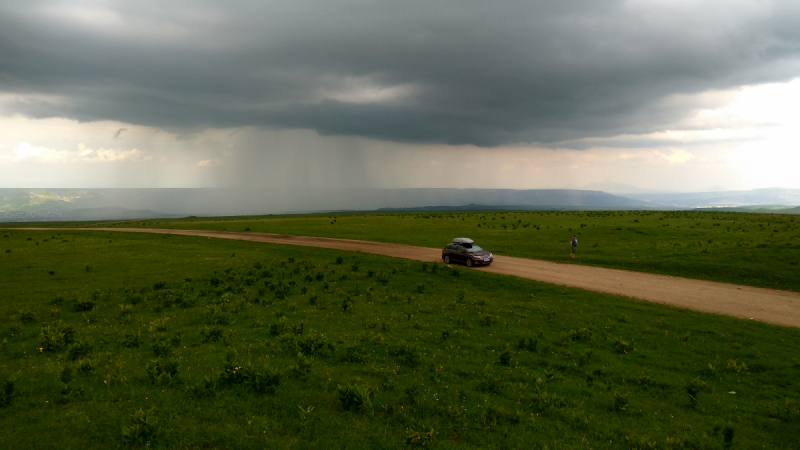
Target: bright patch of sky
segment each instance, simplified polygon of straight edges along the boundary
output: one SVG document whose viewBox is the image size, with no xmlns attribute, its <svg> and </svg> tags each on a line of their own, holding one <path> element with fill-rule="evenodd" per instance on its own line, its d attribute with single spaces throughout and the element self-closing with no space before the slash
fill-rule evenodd
<svg viewBox="0 0 800 450">
<path fill-rule="evenodd" d="M 0 117 L 0 170 L 3 187 L 206 187 L 236 186 L 373 187 L 542 188 L 579 187 L 608 180 L 650 189 L 685 191 L 720 186 L 730 189 L 748 189 L 778 186 L 800 188 L 797 170 L 800 165 L 800 115 L 792 105 L 800 104 L 800 81 L 745 88 L 728 94 L 729 103 L 721 108 L 698 110 L 695 124 L 715 123 L 716 129 L 688 129 L 694 122 L 686 121 L 687 129 L 582 140 L 594 144 L 584 149 L 515 145 L 489 149 L 465 146 L 395 143 L 356 137 L 321 136 L 312 131 L 284 131 L 253 128 L 207 129 L 190 134 L 178 134 L 156 128 L 109 121 L 81 123 L 66 119 L 30 119 L 18 115 Z"/>
</svg>

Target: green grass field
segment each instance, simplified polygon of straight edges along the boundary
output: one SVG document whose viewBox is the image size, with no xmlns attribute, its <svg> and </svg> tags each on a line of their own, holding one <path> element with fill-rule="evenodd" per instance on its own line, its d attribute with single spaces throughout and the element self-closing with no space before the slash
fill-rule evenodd
<svg viewBox="0 0 800 450">
<path fill-rule="evenodd" d="M 519 212 L 388 214 L 342 214 L 180 219 L 117 223 L 113 226 L 156 227 L 261 232 L 356 239 L 417 245 L 431 247 L 443 247 L 455 237 L 466 236 L 475 239 L 480 245 L 497 254 L 649 272 L 787 290 L 800 291 L 800 216 L 715 212 L 594 211 L 590 212 Z M 579 257 L 576 261 L 569 258 L 569 241 L 574 233 L 579 237 Z"/>
<path fill-rule="evenodd" d="M 0 448 L 480 448 L 561 449 L 794 449 L 800 447 L 800 358 L 797 352 L 800 330 L 684 310 L 470 270 L 339 251 L 190 237 L 54 230 L 50 232 L 3 230 L 0 258 L 0 384 Z M 513 254 L 515 241 L 521 256 L 537 256 L 547 247 L 530 236 L 551 236 L 552 259 L 563 259 L 570 232 L 564 218 L 576 219 L 571 228 L 581 232 L 582 258 L 623 262 L 624 247 L 614 236 L 637 236 L 636 229 L 658 231 L 659 216 L 625 214 L 593 220 L 588 214 L 530 215 L 490 214 L 482 227 L 457 228 L 460 217 L 377 216 L 371 223 L 363 216 L 328 218 L 279 218 L 243 221 L 150 223 L 145 226 L 206 227 L 378 239 L 406 240 L 432 247 L 457 235 L 470 235 L 498 253 Z M 691 268 L 720 252 L 737 255 L 796 255 L 796 241 L 781 234 L 795 222 L 771 216 L 770 231 L 737 217 L 729 233 L 723 218 L 698 227 L 699 218 L 665 219 L 664 241 L 684 239 L 695 232 L 713 236 L 711 245 L 675 247 L 675 254 L 695 254 Z M 757 247 L 773 232 L 782 246 Z M 716 241 L 742 236 L 742 247 Z M 790 283 L 789 269 L 777 281 Z M 630 260 L 626 268 L 647 269 Z M 529 225 L 510 229 L 513 220 Z"/>
</svg>

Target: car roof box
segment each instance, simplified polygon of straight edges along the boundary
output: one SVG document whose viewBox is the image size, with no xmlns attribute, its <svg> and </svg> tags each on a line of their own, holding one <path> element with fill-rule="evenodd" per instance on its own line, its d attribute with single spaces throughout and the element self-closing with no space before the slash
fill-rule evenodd
<svg viewBox="0 0 800 450">
<path fill-rule="evenodd" d="M 472 239 L 463 237 L 459 237 L 461 238 L 455 238 L 453 239 L 453 243 L 458 244 L 473 244 L 474 242 Z"/>
</svg>

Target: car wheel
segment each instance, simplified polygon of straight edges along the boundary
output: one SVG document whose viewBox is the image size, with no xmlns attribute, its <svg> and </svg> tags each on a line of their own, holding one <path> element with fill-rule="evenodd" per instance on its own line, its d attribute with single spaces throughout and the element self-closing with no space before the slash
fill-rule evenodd
<svg viewBox="0 0 800 450">
<path fill-rule="evenodd" d="M 449 255 L 447 255 L 443 257 L 443 259 L 446 264 L 450 264 L 450 259 Z"/>
<path fill-rule="evenodd" d="M 472 267 L 473 266 L 473 262 L 471 258 L 470 260 L 469 257 L 466 261 L 466 265 L 469 267 Z"/>
</svg>

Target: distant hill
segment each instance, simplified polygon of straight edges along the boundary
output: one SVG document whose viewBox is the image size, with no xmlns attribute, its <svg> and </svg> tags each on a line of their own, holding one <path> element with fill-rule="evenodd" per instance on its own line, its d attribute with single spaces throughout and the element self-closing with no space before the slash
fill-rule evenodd
<svg viewBox="0 0 800 450">
<path fill-rule="evenodd" d="M 763 206 L 750 206 L 722 208 L 714 208 L 715 210 L 719 210 L 737 212 L 764 213 L 779 214 L 800 214 L 800 207 L 775 206 L 771 205 L 765 205 Z"/>
<path fill-rule="evenodd" d="M 78 209 L 73 210 L 63 213 L 64 220 L 72 221 L 93 220 L 121 220 L 144 219 L 157 218 L 180 217 L 180 215 L 171 214 L 146 210 L 131 210 L 119 207 L 99 207 L 101 208 Z"/>
<path fill-rule="evenodd" d="M 596 191 L 557 189 L 535 190 L 488 189 L 300 189 L 272 190 L 218 189 L 0 189 L 0 221 L 131 219 L 159 217 L 226 215 L 246 215 L 293 212 L 310 212 L 344 210 L 373 210 L 381 208 L 413 208 L 430 206 L 451 207 L 473 204 L 490 205 L 494 208 L 553 206 L 577 208 L 630 208 L 645 207 L 647 203 Z"/>
<path fill-rule="evenodd" d="M 433 206 L 400 208 L 380 208 L 374 211 L 381 212 L 421 212 L 474 211 L 570 211 L 578 209 L 583 210 L 598 210 L 619 209 L 621 208 L 612 208 L 601 206 L 580 206 L 558 205 L 490 205 L 468 204 L 470 205 L 452 206 Z M 640 209 L 637 207 L 633 207 L 625 209 Z"/>
<path fill-rule="evenodd" d="M 157 217 L 250 215 L 307 212 L 341 211 L 446 210 L 509 209 L 539 210 L 576 209 L 684 209 L 712 207 L 734 207 L 767 205 L 793 207 L 800 205 L 800 190 L 772 189 L 674 194 L 662 193 L 639 193 L 620 196 L 596 190 L 560 189 L 450 189 L 430 188 L 408 189 L 296 189 L 287 188 L 266 190 L 246 189 L 0 189 L 0 221 L 109 220 L 147 219 Z"/>
<path fill-rule="evenodd" d="M 679 208 L 712 207 L 733 207 L 761 205 L 800 206 L 800 189 L 768 188 L 745 191 L 728 191 L 684 193 L 638 193 L 626 194 L 626 197 L 646 202 L 647 204 L 660 207 Z"/>
<path fill-rule="evenodd" d="M 656 193 L 661 193 L 665 192 L 656 190 L 639 188 L 628 184 L 611 182 L 612 181 L 606 181 L 604 182 L 594 182 L 584 186 L 580 189 L 602 191 L 616 195 L 621 195 L 625 196 L 629 194 Z"/>
</svg>

